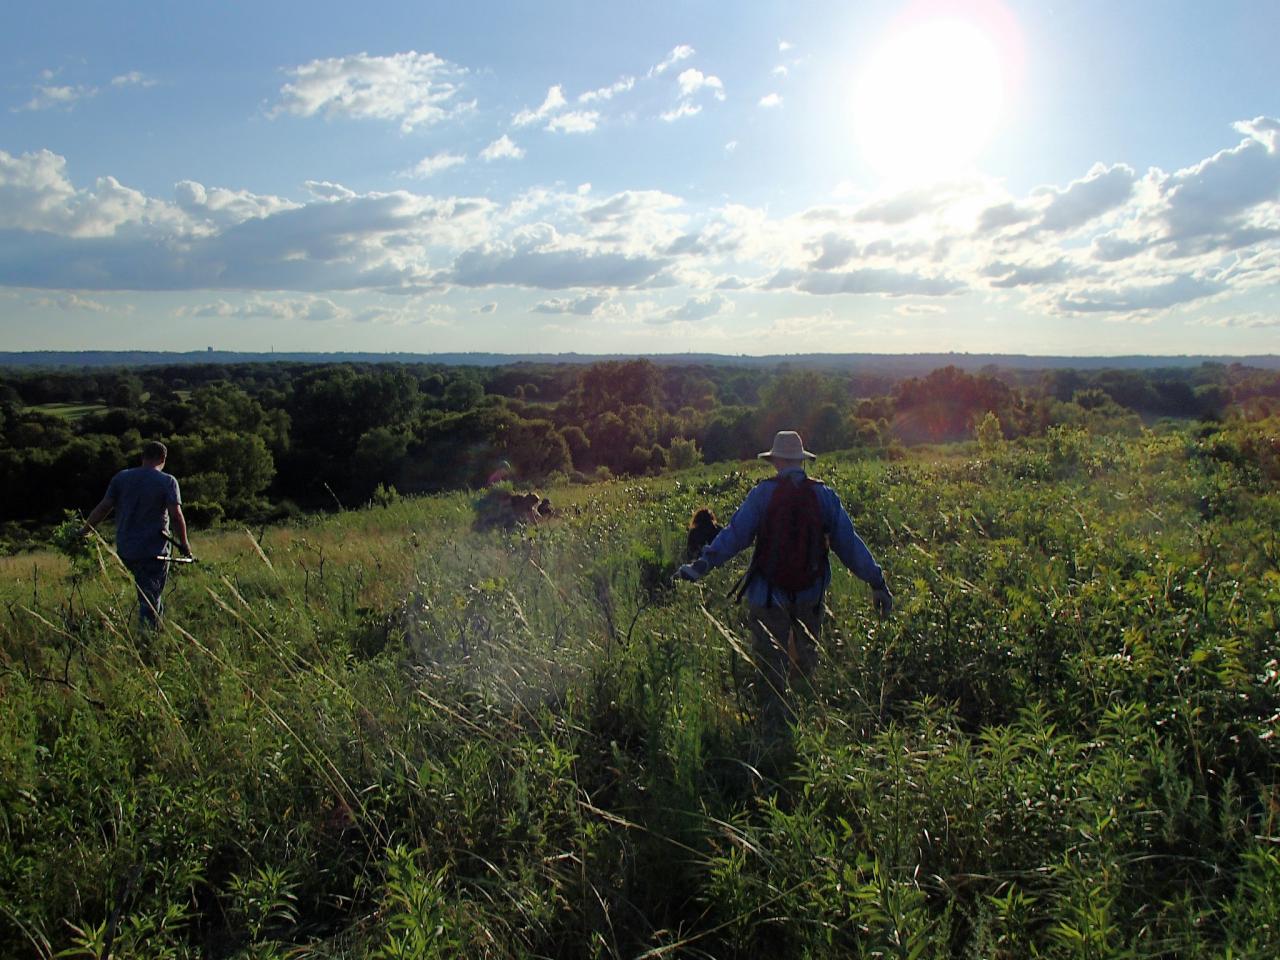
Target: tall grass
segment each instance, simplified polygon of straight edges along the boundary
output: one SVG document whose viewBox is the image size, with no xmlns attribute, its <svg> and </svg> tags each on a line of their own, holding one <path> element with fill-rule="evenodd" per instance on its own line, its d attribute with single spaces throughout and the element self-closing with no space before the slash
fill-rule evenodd
<svg viewBox="0 0 1280 960">
<path fill-rule="evenodd" d="M 831 458 L 816 471 L 840 492 L 892 581 L 899 607 L 891 621 L 874 620 L 865 586 L 838 571 L 817 675 L 797 697 L 799 718 L 788 741 L 760 736 L 740 613 L 723 598 L 745 559 L 697 585 L 671 585 L 690 511 L 704 503 L 728 516 L 759 473 L 703 469 L 671 478 L 554 490 L 561 520 L 514 532 L 473 532 L 467 496 L 406 500 L 297 527 L 196 536 L 201 563 L 176 575 L 162 632 L 138 632 L 131 583 L 109 556 L 73 570 L 53 555 L 0 560 L 5 630 L 0 659 L 0 955 L 152 957 L 1031 957 L 1275 956 L 1280 939 L 1275 727 L 1280 709 L 1278 493 L 1180 433 L 1122 441 L 1062 433 L 1045 442 L 887 464 Z"/>
</svg>

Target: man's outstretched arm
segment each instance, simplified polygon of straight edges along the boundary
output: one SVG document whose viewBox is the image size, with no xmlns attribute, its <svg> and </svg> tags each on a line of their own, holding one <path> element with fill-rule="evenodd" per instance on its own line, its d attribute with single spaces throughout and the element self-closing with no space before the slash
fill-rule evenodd
<svg viewBox="0 0 1280 960">
<path fill-rule="evenodd" d="M 180 503 L 172 503 L 167 508 L 171 526 L 182 553 L 186 556 L 191 556 L 192 551 L 189 544 L 187 527 Z"/>
<path fill-rule="evenodd" d="M 81 529 L 81 534 L 86 535 L 100 522 L 108 516 L 114 507 L 114 501 L 108 497 L 104 497 L 92 510 L 86 520 L 84 525 Z"/>
</svg>

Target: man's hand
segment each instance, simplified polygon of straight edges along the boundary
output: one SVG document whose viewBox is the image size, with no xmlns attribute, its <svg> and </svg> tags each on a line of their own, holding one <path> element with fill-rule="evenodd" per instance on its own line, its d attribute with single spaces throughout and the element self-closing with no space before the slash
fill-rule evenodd
<svg viewBox="0 0 1280 960">
<path fill-rule="evenodd" d="M 677 572 L 677 578 L 693 582 L 697 581 L 708 572 L 709 567 L 706 561 L 702 559 L 698 559 L 691 563 L 687 563 L 681 566 Z"/>
<path fill-rule="evenodd" d="M 872 601 L 877 613 L 882 619 L 887 617 L 891 614 L 893 606 L 893 597 L 886 585 L 884 587 L 872 590 Z"/>
</svg>

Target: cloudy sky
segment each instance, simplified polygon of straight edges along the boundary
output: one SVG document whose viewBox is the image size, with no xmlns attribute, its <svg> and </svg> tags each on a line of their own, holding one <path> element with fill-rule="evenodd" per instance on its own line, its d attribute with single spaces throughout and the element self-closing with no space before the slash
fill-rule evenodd
<svg viewBox="0 0 1280 960">
<path fill-rule="evenodd" d="M 954 0 L 950 2 L 715 2 L 295 3 L 67 2 L 11 10 L 0 46 L 0 349 L 163 349 L 777 353 L 959 351 L 1076 354 L 1280 353 L 1280 3 L 1260 2 Z"/>
</svg>

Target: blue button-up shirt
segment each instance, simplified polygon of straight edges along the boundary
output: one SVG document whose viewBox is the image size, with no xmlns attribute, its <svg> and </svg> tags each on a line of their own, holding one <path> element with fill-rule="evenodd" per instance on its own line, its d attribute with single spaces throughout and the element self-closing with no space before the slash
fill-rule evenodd
<svg viewBox="0 0 1280 960">
<path fill-rule="evenodd" d="M 842 563 L 858 577 L 877 589 L 884 587 L 883 572 L 856 531 L 848 514 L 835 491 L 821 483 L 816 489 L 830 546 Z M 729 523 L 701 553 L 710 570 L 723 564 L 752 543 L 764 519 L 769 502 L 778 482 L 772 477 L 752 489 Z M 818 585 L 792 595 L 786 592 L 775 590 L 759 575 L 752 575 L 744 593 L 748 603 L 753 606 L 781 605 L 788 603 L 818 603 L 830 584 L 831 574 L 828 566 Z M 782 472 L 777 479 L 799 476 L 804 477 L 802 467 Z"/>
</svg>

